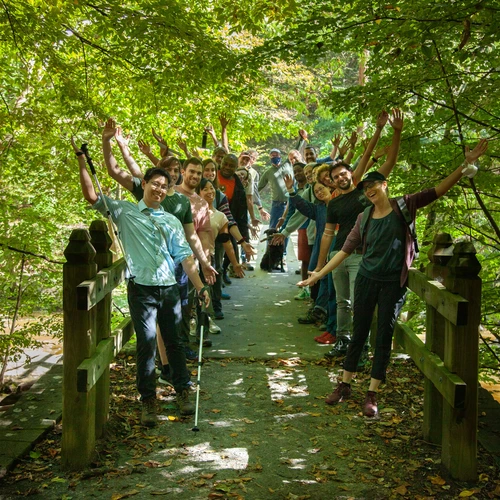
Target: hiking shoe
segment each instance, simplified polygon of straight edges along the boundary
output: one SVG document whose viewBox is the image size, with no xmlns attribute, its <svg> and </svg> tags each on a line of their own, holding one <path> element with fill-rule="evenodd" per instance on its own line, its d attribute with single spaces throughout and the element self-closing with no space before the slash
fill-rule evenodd
<svg viewBox="0 0 500 500">
<path fill-rule="evenodd" d="M 305 300 L 310 298 L 310 293 L 307 287 L 303 287 L 299 293 L 293 298 L 296 300 Z"/>
<path fill-rule="evenodd" d="M 224 292 L 221 292 L 221 299 L 224 300 L 230 300 L 231 298 L 232 297 L 228 294 Z"/>
<path fill-rule="evenodd" d="M 317 342 L 320 344 L 334 344 L 336 340 L 336 337 L 328 332 L 325 333 L 328 333 L 324 336 L 323 336 L 316 341 Z"/>
<path fill-rule="evenodd" d="M 365 400 L 363 407 L 363 415 L 367 417 L 372 418 L 378 415 L 378 407 L 376 397 L 376 392 L 372 391 L 368 391 L 366 395 Z"/>
<path fill-rule="evenodd" d="M 153 397 L 145 399 L 142 403 L 141 424 L 147 427 L 152 427 L 156 426 L 157 422 L 156 403 L 156 399 Z"/>
<path fill-rule="evenodd" d="M 203 340 L 203 347 L 212 347 L 212 344 L 213 346 L 212 340 L 205 338 Z M 200 337 L 197 338 L 197 343 L 199 344 L 200 341 Z"/>
<path fill-rule="evenodd" d="M 252 271 L 256 270 L 254 269 L 256 268 L 252 265 L 250 264 L 246 264 L 244 265 L 245 269 L 245 270 Z"/>
<path fill-rule="evenodd" d="M 301 269 L 296 269 L 295 271 L 295 275 L 301 275 Z"/>
<path fill-rule="evenodd" d="M 212 334 L 219 334 L 221 333 L 221 329 L 214 321 L 210 316 L 209 321 L 209 332 Z"/>
<path fill-rule="evenodd" d="M 214 313 L 214 317 L 216 320 L 220 320 L 224 319 L 224 313 L 221 311 L 215 311 Z"/>
<path fill-rule="evenodd" d="M 181 415 L 191 415 L 195 413 L 195 407 L 193 403 L 189 402 L 189 394 L 190 388 L 185 388 L 179 393 L 177 393 L 176 399 Z"/>
<path fill-rule="evenodd" d="M 343 382 L 340 382 L 335 390 L 329 395 L 325 399 L 325 404 L 333 405 L 341 402 L 351 397 L 351 385 Z"/>
<path fill-rule="evenodd" d="M 322 311 L 316 308 L 311 309 L 313 310 L 310 309 L 305 317 L 301 317 L 297 319 L 300 324 L 310 324 L 323 323 L 326 318 L 326 314 Z"/>
<path fill-rule="evenodd" d="M 332 349 L 325 354 L 325 357 L 329 358 L 333 358 L 343 356 L 347 353 L 347 349 L 348 345 L 350 339 L 346 337 L 337 337 L 336 343 L 335 344 Z"/>
<path fill-rule="evenodd" d="M 223 275 L 223 282 L 228 285 L 231 285 L 232 283 L 232 282 L 227 273 L 228 272 L 224 272 Z"/>
</svg>

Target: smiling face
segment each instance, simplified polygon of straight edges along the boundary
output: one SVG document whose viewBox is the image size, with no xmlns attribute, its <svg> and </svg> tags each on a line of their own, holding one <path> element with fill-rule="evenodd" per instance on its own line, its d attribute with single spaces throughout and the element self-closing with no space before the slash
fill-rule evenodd
<svg viewBox="0 0 500 500">
<path fill-rule="evenodd" d="M 343 166 L 339 166 L 331 170 L 330 178 L 333 182 L 333 185 L 337 188 L 341 190 L 349 190 L 352 185 L 352 172 Z"/>
<path fill-rule="evenodd" d="M 238 167 L 238 161 L 235 155 L 226 155 L 223 159 L 220 168 L 220 172 L 222 176 L 229 179 L 233 176 L 235 172 Z"/>
<path fill-rule="evenodd" d="M 293 165 L 298 162 L 301 162 L 302 160 L 300 152 L 296 150 L 293 150 L 288 153 L 288 158 L 289 162 Z"/>
<path fill-rule="evenodd" d="M 294 165 L 293 171 L 295 180 L 300 184 L 306 182 L 306 177 L 304 173 L 304 168 L 298 165 Z"/>
<path fill-rule="evenodd" d="M 211 206 L 215 198 L 216 191 L 212 183 L 211 182 L 207 182 L 204 188 L 200 190 L 200 195 Z"/>
<path fill-rule="evenodd" d="M 369 182 L 365 181 L 363 184 L 363 190 L 365 195 L 371 203 L 375 203 L 384 199 L 388 198 L 387 193 L 387 181 L 373 181 Z"/>
<path fill-rule="evenodd" d="M 203 170 L 203 177 L 210 180 L 210 181 L 214 181 L 216 177 L 217 173 L 216 164 L 211 162 L 206 165 L 205 166 Z"/>
<path fill-rule="evenodd" d="M 158 208 L 160 204 L 165 198 L 169 186 L 167 178 L 161 175 L 154 175 L 150 180 L 146 181 L 142 180 L 142 187 L 144 191 L 143 200 L 147 207 L 154 208 Z"/>
<path fill-rule="evenodd" d="M 200 182 L 202 175 L 202 166 L 194 164 L 188 164 L 182 171 L 183 178 L 183 182 L 188 189 L 193 190 L 197 187 Z"/>
<path fill-rule="evenodd" d="M 304 152 L 305 161 L 308 163 L 311 163 L 316 161 L 316 153 L 314 149 L 312 148 L 306 148 Z"/>
<path fill-rule="evenodd" d="M 330 200 L 331 196 L 330 190 L 325 186 L 321 183 L 317 182 L 314 186 L 313 190 L 314 194 L 318 200 L 326 203 Z"/>
<path fill-rule="evenodd" d="M 317 180 L 322 184 L 325 186 L 329 187 L 327 188 L 333 187 L 333 182 L 329 175 L 329 173 L 328 171 L 324 171 L 320 173 Z"/>
<path fill-rule="evenodd" d="M 308 184 L 312 184 L 313 180 L 313 167 L 309 165 L 309 166 L 304 167 L 303 172 L 305 177 Z"/>
</svg>

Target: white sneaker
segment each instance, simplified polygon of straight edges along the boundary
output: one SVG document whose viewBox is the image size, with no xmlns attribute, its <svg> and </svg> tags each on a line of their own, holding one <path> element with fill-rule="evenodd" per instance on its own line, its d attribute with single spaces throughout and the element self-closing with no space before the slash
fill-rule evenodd
<svg viewBox="0 0 500 500">
<path fill-rule="evenodd" d="M 221 329 L 214 321 L 210 316 L 209 321 L 209 332 L 213 334 L 217 334 L 221 333 Z"/>
<path fill-rule="evenodd" d="M 193 337 L 196 337 L 197 335 L 197 320 L 194 316 L 190 321 L 190 328 L 189 335 Z"/>
</svg>

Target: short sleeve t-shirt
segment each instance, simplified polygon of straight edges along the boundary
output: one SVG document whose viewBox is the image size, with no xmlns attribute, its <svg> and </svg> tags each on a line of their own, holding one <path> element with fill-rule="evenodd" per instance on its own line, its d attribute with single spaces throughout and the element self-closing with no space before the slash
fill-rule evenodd
<svg viewBox="0 0 500 500">
<path fill-rule="evenodd" d="M 165 211 L 176 217 L 183 225 L 193 223 L 193 219 L 189 199 L 185 196 L 174 191 L 174 193 L 165 197 L 161 204 Z M 133 177 L 133 185 L 132 194 L 139 202 L 143 197 L 144 193 L 142 186 L 142 180 L 136 177 Z"/>
<path fill-rule="evenodd" d="M 210 221 L 213 235 L 214 242 L 218 235 L 220 230 L 229 222 L 225 214 L 215 209 L 210 211 Z M 211 255 L 215 255 L 215 245 L 210 250 Z"/>
<path fill-rule="evenodd" d="M 236 184 L 236 182 L 234 176 L 230 179 L 228 179 L 224 177 L 218 171 L 218 177 L 219 189 L 225 194 L 229 201 L 229 203 L 232 199 L 234 192 Z"/>
<path fill-rule="evenodd" d="M 373 279 L 383 281 L 399 281 L 405 258 L 406 227 L 401 217 L 397 215 L 394 210 L 383 218 L 375 219 L 370 219 L 366 230 L 366 251 L 360 264 L 359 273 L 364 276 Z"/>
<path fill-rule="evenodd" d="M 199 234 L 201 232 L 207 232 L 211 234 L 208 203 L 195 193 L 190 193 L 181 187 L 182 185 L 175 186 L 175 190 L 187 197 L 190 203 L 195 231 Z"/>
<path fill-rule="evenodd" d="M 337 251 L 341 250 L 349 234 L 356 222 L 357 217 L 365 208 L 371 204 L 360 190 L 356 189 L 346 194 L 341 195 L 334 198 L 329 202 L 327 210 L 327 223 L 339 226 L 333 250 Z"/>
</svg>

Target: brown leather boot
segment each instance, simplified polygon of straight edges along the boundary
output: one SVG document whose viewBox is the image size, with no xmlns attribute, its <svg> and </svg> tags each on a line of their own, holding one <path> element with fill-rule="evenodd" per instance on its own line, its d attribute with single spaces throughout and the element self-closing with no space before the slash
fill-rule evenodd
<svg viewBox="0 0 500 500">
<path fill-rule="evenodd" d="M 368 391 L 366 395 L 365 401 L 363 407 L 363 415 L 367 417 L 374 417 L 378 415 L 378 407 L 376 399 L 376 392 L 372 391 Z"/>
</svg>

